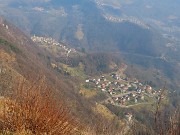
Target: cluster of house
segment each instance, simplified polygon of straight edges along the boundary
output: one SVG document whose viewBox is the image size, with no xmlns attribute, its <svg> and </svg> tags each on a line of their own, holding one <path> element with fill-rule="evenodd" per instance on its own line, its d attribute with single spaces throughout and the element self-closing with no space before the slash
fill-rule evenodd
<svg viewBox="0 0 180 135">
<path fill-rule="evenodd" d="M 64 8 L 62 7 L 61 7 L 57 9 L 49 9 L 49 10 L 42 7 L 36 6 L 37 7 L 33 7 L 32 10 L 40 12 L 51 13 L 55 14 L 53 15 L 58 14 L 59 16 L 66 17 L 67 15 L 67 13 L 66 13 Z"/>
<path fill-rule="evenodd" d="M 102 91 L 108 93 L 109 97 L 110 97 L 107 102 L 108 102 L 114 105 L 126 105 L 127 102 L 136 103 L 145 101 L 145 96 L 147 96 L 151 98 L 156 97 L 158 96 L 161 91 L 161 90 L 158 91 L 153 89 L 151 86 L 143 84 L 136 79 L 131 79 L 126 77 L 122 77 L 119 75 L 114 73 L 109 76 L 111 76 L 113 81 L 109 81 L 105 76 L 103 76 L 97 79 L 86 79 L 86 84 L 90 85 L 97 89 Z"/>
<path fill-rule="evenodd" d="M 126 17 L 124 18 L 116 17 L 109 15 L 104 15 L 104 18 L 110 21 L 115 22 L 130 22 L 138 25 L 146 29 L 150 29 L 149 26 L 144 23 L 136 18 L 132 17 Z"/>
<path fill-rule="evenodd" d="M 62 51 L 63 49 L 63 51 L 67 53 L 66 54 L 68 57 L 70 53 L 76 53 L 76 50 L 73 48 L 69 48 L 66 46 L 57 42 L 56 40 L 55 42 L 55 39 L 48 37 L 50 38 L 44 37 L 39 37 L 34 35 L 34 36 L 31 37 L 31 38 L 35 43 L 39 43 L 43 45 L 45 44 L 48 45 L 52 45 L 60 47 Z"/>
</svg>

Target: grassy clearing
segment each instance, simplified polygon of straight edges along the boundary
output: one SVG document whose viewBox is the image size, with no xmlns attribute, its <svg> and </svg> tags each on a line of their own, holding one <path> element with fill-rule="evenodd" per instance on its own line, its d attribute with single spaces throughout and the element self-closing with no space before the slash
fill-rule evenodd
<svg viewBox="0 0 180 135">
<path fill-rule="evenodd" d="M 92 90 L 84 88 L 81 88 L 79 92 L 81 94 L 86 98 L 91 98 L 97 95 L 97 90 Z"/>
<path fill-rule="evenodd" d="M 68 71 L 66 72 L 70 73 L 71 76 L 74 76 L 79 77 L 83 79 L 87 78 L 86 77 L 85 73 L 84 72 L 84 68 L 82 64 L 79 64 L 79 66 L 74 68 L 69 66 L 65 64 L 60 63 L 62 64 L 61 65 L 64 71 Z"/>
<path fill-rule="evenodd" d="M 106 118 L 110 120 L 113 120 L 115 116 L 109 109 L 106 108 L 108 107 L 103 106 L 105 105 L 99 104 L 97 103 L 95 107 L 96 108 L 93 108 L 94 111 L 99 113 Z"/>
</svg>

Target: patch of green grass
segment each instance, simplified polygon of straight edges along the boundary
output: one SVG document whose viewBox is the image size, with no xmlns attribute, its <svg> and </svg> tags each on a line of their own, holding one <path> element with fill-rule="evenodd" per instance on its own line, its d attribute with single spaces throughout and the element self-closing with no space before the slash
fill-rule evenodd
<svg viewBox="0 0 180 135">
<path fill-rule="evenodd" d="M 76 76 L 81 78 L 84 79 L 86 78 L 86 76 L 84 72 L 84 68 L 83 70 L 82 65 L 79 66 L 74 68 L 64 64 L 61 64 L 64 71 L 68 71 L 66 72 L 70 73 L 71 76 Z"/>
</svg>

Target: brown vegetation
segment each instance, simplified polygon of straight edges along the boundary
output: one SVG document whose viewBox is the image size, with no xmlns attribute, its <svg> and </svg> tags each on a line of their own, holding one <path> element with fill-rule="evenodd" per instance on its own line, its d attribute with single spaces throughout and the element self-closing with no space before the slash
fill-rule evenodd
<svg viewBox="0 0 180 135">
<path fill-rule="evenodd" d="M 52 92 L 48 89 L 42 80 L 35 83 L 31 84 L 23 80 L 18 84 L 15 90 L 9 97 L 5 97 L 1 103 L 2 105 L 1 109 L 3 110 L 0 114 L 0 132 L 4 134 L 8 132 L 12 134 L 17 133 L 36 134 L 41 135 L 39 134 L 64 135 L 74 133 L 79 129 L 78 123 L 71 117 L 69 112 L 67 108 L 64 107 L 63 103 L 54 100 Z"/>
</svg>

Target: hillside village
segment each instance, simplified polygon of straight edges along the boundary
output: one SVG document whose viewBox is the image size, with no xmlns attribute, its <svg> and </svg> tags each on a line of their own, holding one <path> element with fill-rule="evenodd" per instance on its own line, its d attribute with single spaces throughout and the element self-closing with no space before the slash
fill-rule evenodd
<svg viewBox="0 0 180 135">
<path fill-rule="evenodd" d="M 35 7 L 34 7 L 31 9 L 37 12 L 48 13 L 53 13 L 53 15 L 58 15 L 62 17 L 66 17 L 68 15 L 63 7 L 61 7 L 57 9 L 49 9 L 39 6 L 41 7 L 37 6 Z"/>
<path fill-rule="evenodd" d="M 35 35 L 30 38 L 36 43 L 42 47 L 43 47 L 49 50 L 49 51 L 53 51 L 53 54 L 64 57 L 69 57 L 77 54 L 77 51 L 73 48 L 67 47 L 67 46 L 62 44 L 58 42 L 54 39 L 50 37 L 43 37 L 35 36 Z"/>
<path fill-rule="evenodd" d="M 105 19 L 113 22 L 119 22 L 117 23 L 121 22 L 119 23 L 124 22 L 128 22 L 136 24 L 140 26 L 145 29 L 150 29 L 150 28 L 147 24 L 135 17 L 131 16 L 125 16 L 119 17 L 115 16 L 105 13 L 103 15 Z M 109 5 L 102 2 L 103 1 L 95 0 L 95 2 L 99 8 L 103 10 L 104 12 L 104 8 L 103 7 L 107 5 Z M 111 5 L 112 8 L 116 9 L 120 9 L 120 8 L 119 6 Z"/>
<path fill-rule="evenodd" d="M 117 73 L 112 73 L 110 74 L 99 77 L 93 78 L 89 78 L 85 80 L 85 82 L 84 86 L 88 89 L 95 89 L 104 93 L 108 96 L 108 97 L 109 98 L 102 102 L 106 104 L 109 103 L 116 106 L 124 107 L 128 107 L 139 104 L 149 104 L 154 102 L 160 98 L 160 94 L 161 96 L 161 98 L 165 98 L 165 95 L 162 95 L 161 94 L 162 92 L 162 90 L 161 89 L 157 90 L 149 85 L 145 84 L 144 84 L 137 79 L 135 78 L 129 78 L 123 75 L 121 75 Z"/>
<path fill-rule="evenodd" d="M 148 25 L 136 18 L 131 16 L 129 17 L 117 17 L 110 15 L 106 15 L 108 14 L 104 15 L 104 18 L 110 21 L 115 22 L 128 22 L 136 24 L 140 26 L 145 29 L 150 29 L 150 27 Z"/>
</svg>

